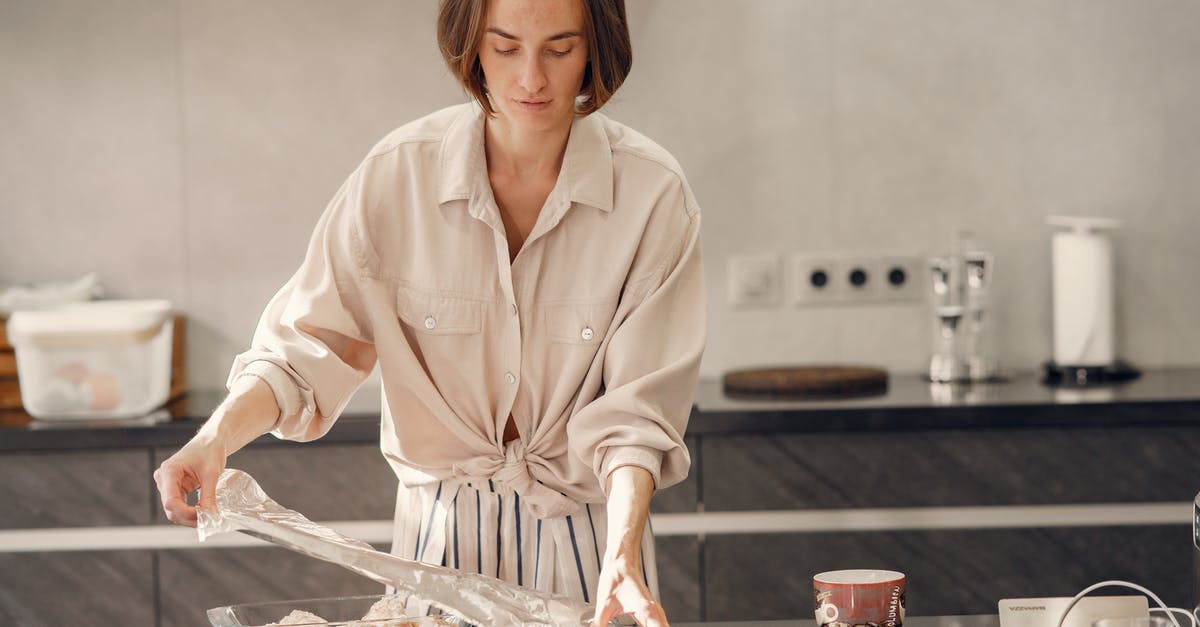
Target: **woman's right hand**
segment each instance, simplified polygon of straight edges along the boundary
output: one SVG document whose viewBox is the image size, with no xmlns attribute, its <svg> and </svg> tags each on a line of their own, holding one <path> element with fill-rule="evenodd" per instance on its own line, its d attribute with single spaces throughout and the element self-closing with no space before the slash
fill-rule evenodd
<svg viewBox="0 0 1200 627">
<path fill-rule="evenodd" d="M 162 506 L 168 520 L 174 523 L 193 527 L 197 526 L 197 509 L 186 502 L 187 495 L 198 488 L 200 492 L 198 506 L 208 511 L 217 512 L 215 493 L 217 481 L 225 466 L 226 456 L 223 445 L 201 434 L 196 436 L 177 452 L 162 463 L 153 475 L 159 493 Z"/>
</svg>

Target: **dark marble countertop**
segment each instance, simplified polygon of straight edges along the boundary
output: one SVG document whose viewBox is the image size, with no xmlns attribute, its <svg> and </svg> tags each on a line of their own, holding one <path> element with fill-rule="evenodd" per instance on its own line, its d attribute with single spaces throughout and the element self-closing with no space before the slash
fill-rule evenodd
<svg viewBox="0 0 1200 627">
<path fill-rule="evenodd" d="M 932 384 L 913 374 L 892 374 L 885 394 L 859 398 L 799 400 L 732 397 L 725 394 L 719 379 L 701 380 L 688 428 L 689 434 L 704 435 L 776 432 L 804 432 L 850 430 L 895 430 L 1060 427 L 1200 425 L 1200 368 L 1148 370 L 1139 379 L 1121 384 L 1085 389 L 1052 388 L 1042 384 L 1035 373 L 1017 374 L 1005 382 L 967 385 Z M 0 412 L 0 451 L 153 447 L 178 447 L 187 441 L 223 398 L 224 391 L 193 391 L 152 415 L 129 421 L 40 422 L 21 412 Z M 321 443 L 378 443 L 380 398 L 378 388 L 363 388 Z M 252 445 L 292 446 L 265 435 Z"/>
<path fill-rule="evenodd" d="M 727 396 L 719 379 L 704 379 L 699 385 L 689 432 L 715 434 L 755 432 L 963 428 L 1066 427 L 1200 424 L 1200 368 L 1149 370 L 1136 380 L 1088 388 L 1058 388 L 1044 385 L 1037 373 L 1017 373 L 1000 382 L 977 384 L 933 384 L 914 374 L 891 374 L 886 393 L 868 397 L 798 400 Z"/>
</svg>

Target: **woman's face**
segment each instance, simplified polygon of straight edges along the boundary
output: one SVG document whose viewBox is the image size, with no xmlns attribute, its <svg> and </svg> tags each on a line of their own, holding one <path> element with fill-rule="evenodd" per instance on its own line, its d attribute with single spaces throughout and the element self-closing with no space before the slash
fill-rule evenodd
<svg viewBox="0 0 1200 627">
<path fill-rule="evenodd" d="M 584 18 L 581 0 L 489 0 L 485 29 L 478 53 L 491 101 L 499 116 L 516 130 L 542 131 L 569 125 L 574 115 L 575 98 L 579 93 L 588 59 L 588 46 L 584 36 Z"/>
</svg>

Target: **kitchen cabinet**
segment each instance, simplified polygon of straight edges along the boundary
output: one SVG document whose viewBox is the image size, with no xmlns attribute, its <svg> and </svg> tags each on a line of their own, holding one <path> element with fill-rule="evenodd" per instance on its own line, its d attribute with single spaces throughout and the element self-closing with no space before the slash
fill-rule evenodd
<svg viewBox="0 0 1200 627">
<path fill-rule="evenodd" d="M 1128 504 L 1132 506 L 1190 502 L 1200 486 L 1200 431 L 1193 427 L 1110 427 L 783 434 L 712 435 L 701 437 L 704 511 L 835 510 L 842 513 L 866 509 L 886 518 L 890 507 L 926 513 L 930 526 L 955 526 L 956 508 Z M 724 620 L 812 615 L 811 575 L 827 570 L 847 568 L 885 568 L 908 574 L 909 608 L 915 615 L 993 613 L 1000 597 L 1070 596 L 1090 584 L 1113 578 L 1141 583 L 1176 605 L 1194 604 L 1190 580 L 1191 534 L 1183 507 L 1181 525 L 1134 524 L 1043 528 L 996 519 L 994 528 L 859 531 L 707 536 L 703 544 L 707 618 Z"/>
<path fill-rule="evenodd" d="M 134 449 L 111 451 L 77 451 L 46 453 L 0 453 L 0 503 L 7 504 L 0 518 L 0 529 L 7 529 L 147 524 L 151 519 L 153 510 L 148 501 L 150 485 L 146 484 L 151 471 L 148 451 Z"/>
<path fill-rule="evenodd" d="M 704 576 L 707 620 L 773 619 L 788 616 L 813 617 L 812 576 L 819 572 L 847 568 L 886 568 L 906 572 L 907 611 L 910 615 L 996 613 L 999 599 L 1074 595 L 1087 586 L 1104 579 L 1121 579 L 1146 585 L 1169 603 L 1186 604 L 1191 597 L 1191 583 L 1185 575 L 1191 566 L 1190 531 L 1186 525 L 1154 526 L 912 531 L 892 532 L 837 532 L 736 535 L 710 535 L 705 539 Z"/>
<path fill-rule="evenodd" d="M 1190 504 L 1200 485 L 1200 374 L 1199 370 L 1149 371 L 1137 382 L 1083 394 L 1060 394 L 1027 376 L 999 386 L 976 386 L 943 394 L 914 378 L 893 377 L 886 396 L 846 401 L 763 401 L 725 398 L 717 381 L 702 382 L 686 440 L 694 462 L 688 480 L 657 493 L 650 508 L 656 516 L 661 601 L 675 623 L 705 620 L 770 619 L 812 616 L 810 577 L 821 570 L 865 566 L 896 568 L 909 574 L 909 614 L 994 613 L 1000 597 L 1069 595 L 1096 581 L 1119 577 L 1149 586 L 1171 604 L 1192 606 Z M 88 624 L 203 625 L 203 609 L 232 603 L 342 594 L 377 594 L 381 586 L 333 566 L 277 548 L 152 548 L 117 551 L 0 552 L 0 624 Z M 12 505 L 0 517 L 0 536 L 12 529 L 165 525 L 149 473 L 189 438 L 223 395 L 192 394 L 169 407 L 177 419 L 166 423 L 93 428 L 82 424 L 35 429 L 26 418 L 0 412 L 0 497 Z M 299 445 L 261 437 L 229 461 L 252 474 L 277 501 L 319 520 L 391 520 L 396 480 L 378 449 L 378 407 L 349 410 L 320 441 Z M 852 530 L 834 525 L 763 532 L 731 526 L 705 531 L 709 513 L 747 517 L 832 512 L 850 519 L 859 511 L 885 515 L 893 509 L 943 523 Z M 1000 520 L 1009 510 L 1072 507 L 1129 511 L 1168 506 L 1170 515 L 1100 524 L 1085 520 L 1048 524 Z M 58 594 L 77 572 L 79 580 L 111 579 L 103 586 L 68 583 L 75 596 Z M 967 509 L 975 512 L 971 525 L 942 524 Z M 97 621 L 76 621 L 82 608 L 95 610 Z"/>
<path fill-rule="evenodd" d="M 0 624 L 24 627 L 60 627 L 78 625 L 156 625 L 155 573 L 152 553 L 148 551 L 84 551 L 80 552 L 0 553 Z"/>
</svg>

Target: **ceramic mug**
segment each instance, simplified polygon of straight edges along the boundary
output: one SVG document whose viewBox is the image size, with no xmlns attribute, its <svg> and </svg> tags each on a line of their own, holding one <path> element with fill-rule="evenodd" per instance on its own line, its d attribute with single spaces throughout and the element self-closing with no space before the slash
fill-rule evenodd
<svg viewBox="0 0 1200 627">
<path fill-rule="evenodd" d="M 814 604 L 817 624 L 823 627 L 899 627 L 903 625 L 905 610 L 905 574 L 887 570 L 857 569 L 824 572 L 813 576 Z"/>
</svg>

